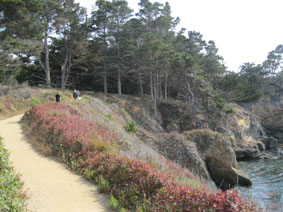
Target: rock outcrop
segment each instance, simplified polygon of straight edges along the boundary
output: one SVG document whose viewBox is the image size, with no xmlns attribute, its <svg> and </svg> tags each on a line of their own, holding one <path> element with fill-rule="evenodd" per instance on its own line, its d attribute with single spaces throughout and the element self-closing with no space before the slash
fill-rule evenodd
<svg viewBox="0 0 283 212">
<path fill-rule="evenodd" d="M 168 158 L 184 166 L 202 178 L 213 180 L 218 187 L 224 190 L 231 188 L 237 184 L 247 186 L 251 185 L 251 180 L 242 172 L 236 169 L 237 163 L 235 154 L 228 139 L 221 135 L 220 133 L 206 129 L 190 130 L 184 134 L 171 133 L 166 136 L 163 136 L 162 142 L 159 142 L 158 147 L 159 151 Z"/>
<path fill-rule="evenodd" d="M 265 138 L 261 139 L 262 143 L 264 143 L 265 147 L 266 150 L 275 149 L 277 149 L 278 145 L 278 143 L 277 139 L 272 137 L 267 137 L 269 138 Z"/>
<path fill-rule="evenodd" d="M 279 144 L 283 144 L 283 99 L 282 95 L 277 97 L 269 98 L 264 98 L 259 100 L 255 102 L 240 103 L 240 105 L 253 113 L 257 116 L 261 123 L 264 127 L 267 133 L 267 135 L 273 137 L 277 139 Z"/>
<path fill-rule="evenodd" d="M 235 113 L 222 118 L 219 124 L 218 131 L 229 138 L 232 146 L 236 154 L 237 160 L 242 160 L 257 159 L 261 157 L 263 149 L 265 151 L 265 146 L 261 140 L 262 139 L 267 137 L 265 130 L 256 116 L 249 111 L 243 108 L 236 104 L 231 104 L 231 106 L 235 112 Z"/>
</svg>

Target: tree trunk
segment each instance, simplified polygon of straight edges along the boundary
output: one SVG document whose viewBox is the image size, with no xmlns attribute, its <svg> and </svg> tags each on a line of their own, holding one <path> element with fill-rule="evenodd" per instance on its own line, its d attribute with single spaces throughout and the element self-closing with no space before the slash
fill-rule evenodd
<svg viewBox="0 0 283 212">
<path fill-rule="evenodd" d="M 118 84 L 117 82 L 118 88 L 118 95 L 122 95 L 121 84 L 121 74 L 120 59 L 120 51 L 119 40 L 118 38 L 117 44 L 118 52 L 117 50 L 118 54 L 118 65 L 117 63 L 118 67 L 117 66 L 118 70 L 117 69 L 118 73 L 117 72 L 118 76 L 117 75 Z"/>
<path fill-rule="evenodd" d="M 154 76 L 154 83 L 153 81 L 154 87 L 154 118 L 157 118 L 157 91 L 158 93 L 157 88 L 157 73 L 155 73 Z"/>
<path fill-rule="evenodd" d="M 155 84 L 154 86 L 154 94 L 156 97 L 156 99 L 159 99 L 159 71 L 156 71 L 156 87 L 155 89 Z M 156 92 L 155 90 L 156 89 Z"/>
<path fill-rule="evenodd" d="M 138 76 L 139 86 L 139 92 L 141 97 L 145 96 L 144 95 L 143 89 L 142 78 L 140 68 L 138 68 L 138 72 L 139 78 Z"/>
<path fill-rule="evenodd" d="M 151 99 L 154 100 L 153 86 L 153 80 L 152 71 L 150 71 L 150 89 Z"/>
<path fill-rule="evenodd" d="M 159 75 L 159 82 L 158 87 L 159 85 L 158 89 L 159 95 L 159 99 L 162 99 L 162 93 L 163 95 L 162 90 L 162 74 L 160 70 Z"/>
<path fill-rule="evenodd" d="M 61 89 L 65 89 L 66 83 L 66 79 L 65 81 L 66 76 L 65 71 L 63 72 L 61 72 Z"/>
<path fill-rule="evenodd" d="M 118 95 L 122 95 L 121 86 L 121 73 L 120 66 L 118 63 L 118 77 L 117 75 L 118 79 Z"/>
<path fill-rule="evenodd" d="M 46 81 L 47 87 L 49 87 L 50 89 L 51 85 L 50 73 L 49 60 L 49 54 L 48 39 L 48 33 L 46 30 L 45 35 L 44 42 L 45 58 L 45 67 L 44 69 L 46 77 Z"/>
<path fill-rule="evenodd" d="M 69 53 L 68 50 L 65 57 L 65 61 L 64 62 L 61 66 L 61 89 L 65 89 L 66 84 L 67 80 L 66 79 L 66 75 L 68 60 L 70 59 L 69 57 Z"/>
<path fill-rule="evenodd" d="M 104 70 L 103 74 L 104 86 L 104 94 L 107 94 L 108 93 L 107 88 L 107 72 L 106 65 L 105 56 L 104 59 Z"/>
<path fill-rule="evenodd" d="M 164 97 L 166 101 L 168 98 L 168 70 L 166 66 L 165 72 L 164 85 Z"/>
<path fill-rule="evenodd" d="M 103 71 L 103 75 L 104 87 L 104 94 L 107 94 L 108 93 L 107 84 L 107 74 L 106 59 L 106 51 L 107 47 L 106 36 L 106 29 L 105 25 L 103 29 L 104 31 L 104 40 L 103 38 L 104 44 L 104 48 L 103 55 L 104 53 L 103 57 L 104 55 L 103 62 L 104 64 L 103 69 L 104 67 Z"/>
</svg>

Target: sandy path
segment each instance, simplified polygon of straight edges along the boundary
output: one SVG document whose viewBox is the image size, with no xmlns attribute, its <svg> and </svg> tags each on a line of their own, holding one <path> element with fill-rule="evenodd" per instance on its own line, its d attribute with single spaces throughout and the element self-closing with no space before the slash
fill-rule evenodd
<svg viewBox="0 0 283 212">
<path fill-rule="evenodd" d="M 16 171 L 22 174 L 21 180 L 24 182 L 24 190 L 26 191 L 29 198 L 27 201 L 27 206 L 30 211 L 37 212 L 100 212 L 111 211 L 108 205 L 108 199 L 97 192 L 97 188 L 78 175 L 72 173 L 61 164 L 51 159 L 45 157 L 37 153 L 25 139 L 22 133 L 19 123 L 18 123 L 22 116 L 18 115 L 8 119 L 0 121 L 0 135 L 3 139 L 6 149 L 8 149 L 10 153 L 10 159 Z"/>
</svg>

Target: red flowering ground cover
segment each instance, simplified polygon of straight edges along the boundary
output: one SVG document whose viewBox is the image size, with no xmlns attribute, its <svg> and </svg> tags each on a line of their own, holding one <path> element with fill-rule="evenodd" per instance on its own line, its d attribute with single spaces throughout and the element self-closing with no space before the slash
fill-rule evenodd
<svg viewBox="0 0 283 212">
<path fill-rule="evenodd" d="M 228 191 L 224 192 L 212 193 L 208 192 L 204 187 L 201 189 L 196 189 L 189 186 L 181 186 L 171 174 L 162 171 L 143 161 L 125 157 L 118 155 L 119 141 L 115 136 L 99 127 L 96 123 L 82 119 L 80 114 L 68 104 L 49 104 L 34 107 L 25 115 L 23 121 L 28 124 L 40 140 L 49 144 L 54 152 L 56 154 L 73 169 L 83 174 L 89 179 L 99 184 L 102 191 L 112 194 L 119 202 L 119 206 L 142 212 L 169 212 L 210 211 L 258 211 L 257 206 L 249 202 L 245 202 L 234 192 Z"/>
</svg>

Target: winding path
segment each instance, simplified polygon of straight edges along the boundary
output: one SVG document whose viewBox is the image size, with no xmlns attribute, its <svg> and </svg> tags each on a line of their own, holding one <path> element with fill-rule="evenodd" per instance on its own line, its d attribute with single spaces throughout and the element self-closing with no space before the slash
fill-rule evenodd
<svg viewBox="0 0 283 212">
<path fill-rule="evenodd" d="M 22 174 L 21 179 L 24 183 L 24 190 L 28 194 L 27 206 L 28 210 L 34 212 L 106 212 L 111 211 L 108 205 L 108 199 L 104 196 L 98 193 L 97 188 L 92 184 L 88 182 L 83 178 L 69 171 L 61 164 L 49 158 L 47 158 L 37 153 L 27 141 L 22 132 L 19 121 L 23 115 L 19 115 L 11 118 L 0 121 L 0 135 L 3 139 L 4 146 L 10 153 L 10 159 L 16 171 Z"/>
</svg>

